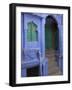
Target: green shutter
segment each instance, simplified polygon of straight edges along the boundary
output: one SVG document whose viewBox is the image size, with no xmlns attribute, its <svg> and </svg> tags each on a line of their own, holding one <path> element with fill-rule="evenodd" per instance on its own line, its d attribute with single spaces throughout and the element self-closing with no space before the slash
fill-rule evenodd
<svg viewBox="0 0 72 90">
<path fill-rule="evenodd" d="M 37 35 L 36 30 L 37 28 L 35 24 L 33 22 L 32 27 L 32 41 L 37 41 L 37 36 L 36 33 Z"/>
<path fill-rule="evenodd" d="M 31 27 L 32 29 L 31 24 L 32 23 L 28 23 L 28 27 L 27 34 L 27 41 L 31 41 Z"/>
<path fill-rule="evenodd" d="M 37 41 L 38 35 L 37 36 L 38 32 L 37 34 L 37 28 L 36 24 L 33 23 L 33 22 L 29 22 L 31 23 L 28 23 L 28 27 L 27 34 L 27 41 Z"/>
</svg>

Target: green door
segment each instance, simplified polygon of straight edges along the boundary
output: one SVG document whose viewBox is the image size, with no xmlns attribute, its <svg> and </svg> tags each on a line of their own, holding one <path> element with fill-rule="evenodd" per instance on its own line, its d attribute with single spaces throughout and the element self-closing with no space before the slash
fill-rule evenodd
<svg viewBox="0 0 72 90">
<path fill-rule="evenodd" d="M 52 30 L 46 26 L 45 29 L 45 48 L 48 49 L 52 48 Z"/>
</svg>

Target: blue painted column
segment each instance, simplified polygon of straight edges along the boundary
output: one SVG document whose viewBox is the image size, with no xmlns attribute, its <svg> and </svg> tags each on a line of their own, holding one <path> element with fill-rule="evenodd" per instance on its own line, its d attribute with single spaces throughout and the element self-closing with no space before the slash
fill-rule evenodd
<svg viewBox="0 0 72 90">
<path fill-rule="evenodd" d="M 59 58 L 58 63 L 59 67 L 62 72 L 63 72 L 63 17 L 64 16 L 60 15 L 57 20 L 58 20 L 58 24 L 59 32 L 59 57 L 58 60 Z"/>
<path fill-rule="evenodd" d="M 59 67 L 63 73 L 63 26 L 61 24 L 59 27 L 59 48 L 60 46 L 59 50 L 60 48 L 59 52 L 60 50 L 59 62 Z"/>
<path fill-rule="evenodd" d="M 24 21 L 24 14 L 22 12 L 21 17 L 21 50 L 22 48 L 21 55 L 22 55 L 21 58 L 21 64 L 23 60 L 23 48 L 25 48 L 25 42 L 24 44 L 25 40 L 25 34 Z M 26 69 L 22 68 L 22 64 L 21 66 L 21 77 L 26 77 Z"/>
<path fill-rule="evenodd" d="M 48 74 L 48 59 L 46 58 L 43 59 L 42 57 L 42 60 L 40 62 L 40 76 L 47 76 Z"/>
<path fill-rule="evenodd" d="M 47 76 L 48 74 L 48 59 L 46 59 L 45 54 L 45 17 L 42 18 L 42 23 L 41 28 L 42 26 L 41 30 L 42 28 L 41 32 L 41 36 L 40 34 L 41 38 L 41 49 L 42 55 L 40 63 L 40 72 L 41 76 Z"/>
<path fill-rule="evenodd" d="M 41 40 L 42 44 L 41 45 L 42 53 L 42 57 L 45 58 L 45 18 L 42 18 L 42 28 L 41 32 L 42 30 L 41 36 Z"/>
</svg>

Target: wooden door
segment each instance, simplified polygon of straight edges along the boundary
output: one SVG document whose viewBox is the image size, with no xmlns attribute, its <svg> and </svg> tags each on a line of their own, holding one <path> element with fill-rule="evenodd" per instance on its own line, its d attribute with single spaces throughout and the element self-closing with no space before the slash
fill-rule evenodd
<svg viewBox="0 0 72 90">
<path fill-rule="evenodd" d="M 52 32 L 51 28 L 49 28 L 46 24 L 45 29 L 45 48 L 48 49 L 53 48 L 52 43 L 53 43 L 52 40 L 53 36 L 52 38 Z"/>
</svg>

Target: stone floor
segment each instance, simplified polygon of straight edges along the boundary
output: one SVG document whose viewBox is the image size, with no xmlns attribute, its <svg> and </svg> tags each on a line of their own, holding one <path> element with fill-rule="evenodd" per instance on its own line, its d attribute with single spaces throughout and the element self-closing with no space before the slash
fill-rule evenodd
<svg viewBox="0 0 72 90">
<path fill-rule="evenodd" d="M 48 57 L 48 75 L 62 75 L 62 73 L 59 68 L 56 61 L 56 56 L 55 58 L 56 54 L 55 50 L 51 49 L 50 50 L 46 50 L 45 56 L 46 56 L 47 59 Z"/>
</svg>

